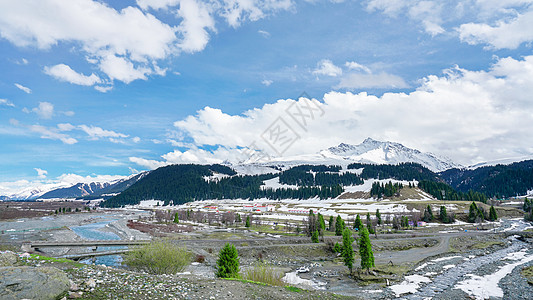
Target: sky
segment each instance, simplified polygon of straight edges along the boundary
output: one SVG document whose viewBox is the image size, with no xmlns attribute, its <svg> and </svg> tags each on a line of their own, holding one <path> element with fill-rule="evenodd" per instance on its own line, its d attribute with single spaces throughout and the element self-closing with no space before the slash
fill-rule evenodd
<svg viewBox="0 0 533 300">
<path fill-rule="evenodd" d="M 358 144 L 368 137 L 384 141 L 398 142 L 410 147 L 444 156 L 464 165 L 506 158 L 533 157 L 533 54 L 533 0 L 466 0 L 462 1 L 376 0 L 351 1 L 241 0 L 101 0 L 0 0 L 0 195 L 24 186 L 68 180 L 95 180 L 99 178 L 115 178 L 173 163 L 208 163 L 243 160 L 245 151 L 262 151 L 275 157 L 314 153 L 340 143 Z"/>
</svg>

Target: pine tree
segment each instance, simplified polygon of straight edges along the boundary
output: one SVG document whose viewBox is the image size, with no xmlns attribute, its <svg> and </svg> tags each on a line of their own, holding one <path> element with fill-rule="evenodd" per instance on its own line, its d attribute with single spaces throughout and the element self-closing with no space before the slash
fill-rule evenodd
<svg viewBox="0 0 533 300">
<path fill-rule="evenodd" d="M 366 268 L 368 272 L 370 270 L 369 269 L 375 266 L 374 261 L 374 257 L 373 253 L 369 236 L 369 232 L 364 227 L 363 229 L 360 233 L 359 246 L 359 251 L 361 259 L 361 268 L 364 269 Z"/>
<path fill-rule="evenodd" d="M 179 219 L 177 211 L 174 216 L 174 218 L 173 222 L 177 224 L 179 223 Z"/>
<path fill-rule="evenodd" d="M 354 229 L 360 231 L 362 229 L 363 225 L 361 220 L 360 215 L 357 215 L 354 223 Z"/>
<path fill-rule="evenodd" d="M 381 214 L 378 208 L 376 211 L 376 214 L 377 224 L 380 225 L 382 224 Z"/>
<path fill-rule="evenodd" d="M 491 206 L 489 212 L 489 220 L 493 222 L 497 220 L 498 218 L 497 213 L 494 207 L 495 206 Z"/>
<path fill-rule="evenodd" d="M 431 205 L 430 207 L 429 203 L 424 211 L 424 215 L 423 219 L 425 222 L 429 222 L 433 220 L 434 218 L 434 216 L 432 212 Z"/>
<path fill-rule="evenodd" d="M 319 243 L 319 231 L 317 230 L 315 230 L 312 235 L 311 237 L 311 241 L 314 243 Z"/>
<path fill-rule="evenodd" d="M 238 278 L 239 268 L 239 259 L 236 247 L 233 244 L 227 243 L 221 250 L 219 254 L 219 258 L 217 261 L 217 269 L 216 276 L 223 278 Z"/>
<path fill-rule="evenodd" d="M 333 216 L 330 216 L 328 224 L 328 229 L 329 231 L 333 231 L 334 228 L 334 224 L 335 220 Z"/>
<path fill-rule="evenodd" d="M 322 214 L 318 213 L 318 221 L 321 231 L 324 231 L 326 229 L 325 222 L 325 221 Z"/>
<path fill-rule="evenodd" d="M 444 206 L 440 206 L 440 212 L 439 217 L 440 221 L 444 223 L 448 223 L 449 221 L 447 214 L 446 207 Z"/>
<path fill-rule="evenodd" d="M 366 225 L 369 233 L 374 234 L 374 230 L 372 224 L 371 218 L 369 213 L 367 213 Z"/>
<path fill-rule="evenodd" d="M 347 266 L 351 275 L 352 272 L 354 259 L 354 252 L 352 246 L 352 244 L 354 240 L 351 236 L 351 231 L 347 228 L 345 228 L 342 232 L 343 241 L 342 250 L 341 254 L 343 258 L 345 266 Z"/>
<path fill-rule="evenodd" d="M 477 218 L 479 214 L 477 204 L 476 206 L 475 202 L 472 202 L 469 208 L 468 221 L 468 222 L 473 223 L 475 223 Z"/>
<path fill-rule="evenodd" d="M 245 227 L 249 228 L 250 226 L 250 216 L 247 216 L 245 224 Z"/>
<path fill-rule="evenodd" d="M 237 213 L 236 216 L 236 222 L 240 222 L 238 223 L 242 222 L 242 220 L 240 214 Z"/>
<path fill-rule="evenodd" d="M 335 235 L 337 236 L 341 236 L 343 231 L 345 227 L 345 224 L 340 215 L 338 215 L 336 219 L 335 226 Z"/>
</svg>

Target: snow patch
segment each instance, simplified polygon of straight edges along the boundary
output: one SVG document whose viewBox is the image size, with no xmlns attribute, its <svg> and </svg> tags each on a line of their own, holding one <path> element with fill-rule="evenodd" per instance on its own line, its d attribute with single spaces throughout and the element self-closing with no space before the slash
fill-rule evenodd
<svg viewBox="0 0 533 300">
<path fill-rule="evenodd" d="M 398 297 L 403 294 L 410 293 L 416 293 L 419 288 L 421 283 L 428 283 L 432 281 L 430 278 L 424 276 L 418 275 L 414 275 L 406 276 L 404 281 L 401 283 L 397 285 L 393 285 L 389 287 L 396 295 L 396 297 Z"/>
</svg>

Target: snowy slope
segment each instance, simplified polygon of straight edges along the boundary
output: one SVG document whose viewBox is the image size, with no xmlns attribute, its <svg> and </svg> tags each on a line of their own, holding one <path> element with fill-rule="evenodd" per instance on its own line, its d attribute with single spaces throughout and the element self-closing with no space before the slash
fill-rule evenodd
<svg viewBox="0 0 533 300">
<path fill-rule="evenodd" d="M 452 168 L 461 168 L 462 166 L 454 163 L 448 159 L 439 157 L 430 153 L 424 153 L 418 150 L 409 148 L 398 143 L 378 141 L 368 138 L 358 145 L 353 145 L 342 143 L 337 146 L 320 151 L 319 153 L 294 156 L 280 157 L 276 157 L 262 163 L 231 165 L 237 172 L 245 174 L 250 174 L 271 173 L 276 170 L 268 167 L 275 167 L 284 170 L 294 166 L 305 164 L 318 165 L 316 164 L 335 165 L 339 165 L 345 168 L 348 164 L 356 162 L 374 164 L 395 164 L 407 162 L 412 162 L 420 164 L 435 172 L 443 171 Z M 252 169 L 254 172 L 247 172 Z"/>
</svg>

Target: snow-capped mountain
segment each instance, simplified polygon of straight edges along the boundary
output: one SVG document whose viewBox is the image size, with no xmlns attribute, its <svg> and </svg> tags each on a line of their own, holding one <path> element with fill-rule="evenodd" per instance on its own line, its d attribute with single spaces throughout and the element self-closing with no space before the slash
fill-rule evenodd
<svg viewBox="0 0 533 300">
<path fill-rule="evenodd" d="M 236 165 L 231 165 L 238 173 L 251 174 L 269 173 L 273 172 L 273 168 L 284 169 L 303 164 L 316 164 L 339 165 L 344 166 L 354 162 L 374 164 L 396 164 L 408 162 L 418 163 L 435 172 L 443 171 L 452 168 L 462 168 L 462 166 L 455 163 L 448 159 L 440 157 L 430 153 L 424 153 L 418 150 L 406 147 L 401 144 L 392 142 L 383 142 L 367 138 L 361 144 L 353 145 L 342 143 L 337 146 L 326 149 L 314 154 L 280 157 L 276 157 L 266 161 L 253 163 L 247 162 Z"/>
<path fill-rule="evenodd" d="M 424 153 L 418 150 L 406 147 L 401 144 L 392 142 L 382 142 L 368 138 L 358 145 L 351 145 L 342 143 L 335 147 L 331 147 L 320 152 L 326 157 L 332 157 L 336 156 L 346 160 L 363 163 L 384 164 L 395 164 L 409 162 L 418 163 L 435 172 L 443 171 L 452 168 L 460 168 L 461 166 L 446 158 L 439 157 L 431 153 Z"/>
<path fill-rule="evenodd" d="M 71 176 L 66 176 L 58 182 L 41 184 L 26 182 L 27 187 L 23 187 L 12 193 L 2 193 L 2 200 L 30 200 L 39 199 L 62 198 L 71 198 L 82 197 L 92 195 L 100 195 L 108 193 L 118 193 L 124 190 L 146 175 L 149 172 L 141 172 L 141 173 L 133 175 L 127 177 L 123 176 L 102 176 L 102 178 L 93 178 L 94 182 L 89 178 L 75 175 Z"/>
</svg>

